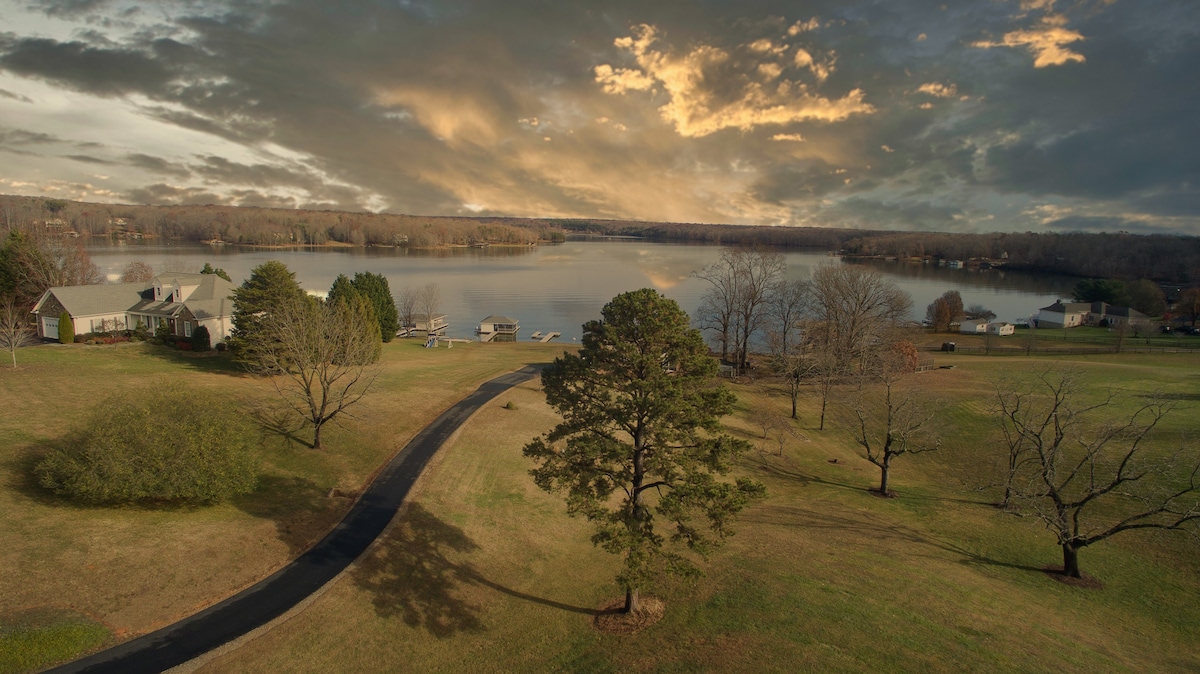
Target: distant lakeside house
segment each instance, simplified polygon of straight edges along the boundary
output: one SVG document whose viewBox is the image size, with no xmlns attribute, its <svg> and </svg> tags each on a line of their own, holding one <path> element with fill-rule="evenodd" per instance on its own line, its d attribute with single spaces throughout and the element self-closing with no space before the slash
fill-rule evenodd
<svg viewBox="0 0 1200 674">
<path fill-rule="evenodd" d="M 1114 327 L 1148 323 L 1149 317 L 1129 307 L 1119 307 L 1103 302 L 1079 302 L 1065 303 L 1058 299 L 1054 304 L 1040 309 L 1037 318 L 1037 327 L 1048 328 L 1068 328 L 1082 326 Z"/>
<path fill-rule="evenodd" d="M 38 335 L 45 339 L 59 339 L 59 318 L 65 312 L 70 315 L 76 334 L 122 331 L 135 329 L 139 324 L 152 333 L 164 324 L 171 335 L 189 337 L 198 326 L 206 327 L 213 342 L 225 339 L 232 329 L 232 296 L 236 285 L 213 274 L 183 273 L 165 273 L 157 276 L 148 283 L 130 283 L 53 287 L 45 291 L 32 310 L 37 320 Z"/>
</svg>

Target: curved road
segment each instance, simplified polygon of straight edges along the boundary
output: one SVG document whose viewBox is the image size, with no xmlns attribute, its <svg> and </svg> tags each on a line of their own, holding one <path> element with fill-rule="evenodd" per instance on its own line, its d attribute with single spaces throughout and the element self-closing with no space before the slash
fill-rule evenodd
<svg viewBox="0 0 1200 674">
<path fill-rule="evenodd" d="M 55 668 L 51 672 L 98 672 L 128 674 L 160 672 L 182 664 L 243 635 L 280 616 L 338 575 L 370 545 L 389 523 L 428 461 L 446 440 L 480 407 L 501 393 L 536 376 L 541 369 L 537 366 L 528 367 L 490 380 L 445 412 L 417 435 L 387 465 L 345 517 L 324 539 L 285 567 L 253 586 L 215 605 L 169 626 L 109 649 Z"/>
</svg>

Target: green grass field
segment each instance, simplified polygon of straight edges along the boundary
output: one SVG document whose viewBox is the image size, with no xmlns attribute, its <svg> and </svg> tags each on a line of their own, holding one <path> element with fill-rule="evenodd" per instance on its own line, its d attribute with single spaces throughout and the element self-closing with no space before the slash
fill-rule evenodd
<svg viewBox="0 0 1200 674">
<path fill-rule="evenodd" d="M 789 402 L 767 382 L 736 385 L 740 405 L 726 425 L 754 446 L 737 469 L 766 483 L 770 497 L 744 512 L 731 543 L 714 556 L 699 581 L 667 581 L 649 592 L 667 601 L 664 620 L 634 636 L 615 636 L 593 630 L 593 611 L 621 594 L 613 580 L 619 560 L 590 546 L 587 523 L 566 517 L 562 501 L 535 488 L 520 447 L 557 421 L 533 382 L 503 395 L 477 414 L 433 460 L 386 538 L 314 601 L 268 632 L 206 663 L 202 672 L 327 671 L 678 671 L 1163 672 L 1199 669 L 1200 560 L 1194 540 L 1175 534 L 1134 534 L 1082 551 L 1083 570 L 1103 583 L 1099 590 L 1065 585 L 1042 571 L 1062 562 L 1053 538 L 1034 519 L 1001 512 L 990 505 L 996 494 L 979 490 L 996 447 L 989 401 L 1000 377 L 1071 364 L 1080 369 L 1094 395 L 1111 386 L 1133 396 L 1159 390 L 1180 404 L 1163 434 L 1196 436 L 1200 357 L 1188 355 L 1094 355 L 1063 359 L 937 354 L 939 368 L 912 379 L 940 401 L 943 450 L 897 460 L 891 477 L 898 499 L 870 495 L 879 473 L 857 454 L 836 413 L 825 431 L 816 431 L 816 401 L 807 397 L 780 456 L 775 439 L 763 439 L 756 421 L 766 409 L 784 415 Z M 279 436 L 264 435 L 267 476 L 255 497 L 206 509 L 91 509 L 69 506 L 28 484 L 27 469 L 39 445 L 65 431 L 75 417 L 61 412 L 103 403 L 106 392 L 175 377 L 228 392 L 249 404 L 271 398 L 269 388 L 226 367 L 148 347 L 43 347 L 21 351 L 22 369 L 2 372 L 0 539 L 15 542 L 0 551 L 0 671 L 21 671 L 161 625 L 265 576 L 325 531 L 350 502 L 324 496 L 330 487 L 355 491 L 386 458 L 443 408 L 495 373 L 553 357 L 559 350 L 535 345 L 479 345 L 433 350 L 404 342 L 388 346 L 381 387 L 347 427 L 329 434 L 329 450 L 320 454 Z"/>
<path fill-rule="evenodd" d="M 424 349 L 415 341 L 402 340 L 385 346 L 384 370 L 375 390 L 341 425 L 327 429 L 328 450 L 317 452 L 286 436 L 263 432 L 264 471 L 257 493 L 212 507 L 142 507 L 94 508 L 73 505 L 36 486 L 29 472 L 46 445 L 80 424 L 116 392 L 137 389 L 149 396 L 166 381 L 214 389 L 238 401 L 247 412 L 275 401 L 274 389 L 218 357 L 200 358 L 141 343 L 100 347 L 47 345 L 19 351 L 19 369 L 0 368 L 0 562 L 0 672 L 25 671 L 163 626 L 265 577 L 326 533 L 352 503 L 349 498 L 327 498 L 330 488 L 356 493 L 391 455 L 428 422 L 483 381 L 527 363 L 551 360 L 558 350 L 541 344 L 459 345 L 452 349 Z M 163 423 L 170 423 L 170 410 L 163 409 Z M 303 429 L 296 434 L 300 440 L 311 439 Z"/>
<path fill-rule="evenodd" d="M 1054 360 L 950 356 L 938 360 L 957 367 L 918 375 L 921 385 L 943 399 L 944 451 L 899 460 L 892 473 L 897 499 L 883 500 L 866 492 L 879 478 L 875 468 L 856 455 L 847 433 L 836 424 L 817 432 L 812 400 L 780 457 L 774 440 L 763 441 L 752 419 L 766 405 L 783 413 L 787 400 L 760 384 L 737 387 L 741 405 L 727 425 L 757 446 L 739 468 L 766 483 L 770 497 L 744 513 L 733 541 L 713 558 L 699 582 L 667 582 L 652 592 L 668 602 L 664 620 L 635 636 L 613 636 L 592 629 L 592 610 L 621 595 L 613 580 L 618 560 L 589 546 L 586 523 L 565 517 L 562 501 L 535 489 L 520 451 L 525 440 L 556 422 L 533 383 L 485 408 L 438 457 L 387 539 L 314 603 L 272 631 L 207 664 L 205 672 L 311 671 L 730 671 L 1103 672 L 1193 671 L 1200 666 L 1194 635 L 1200 623 L 1200 566 L 1194 541 L 1178 535 L 1131 535 L 1082 551 L 1083 570 L 1103 583 L 1101 590 L 1066 586 L 1042 570 L 1062 562 L 1053 538 L 1036 522 L 991 507 L 994 494 L 973 489 L 992 444 L 989 398 L 1000 375 L 1062 365 Z M 1071 360 L 1095 388 L 1113 384 L 1133 393 L 1160 390 L 1189 401 L 1200 397 L 1199 360 L 1189 356 L 1093 356 Z M 1179 409 L 1167 431 L 1197 431 L 1193 408 Z"/>
</svg>

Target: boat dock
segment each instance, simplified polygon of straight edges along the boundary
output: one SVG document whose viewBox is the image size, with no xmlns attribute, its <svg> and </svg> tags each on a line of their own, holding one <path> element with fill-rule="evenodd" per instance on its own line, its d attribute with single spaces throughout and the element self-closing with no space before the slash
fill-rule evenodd
<svg viewBox="0 0 1200 674">
<path fill-rule="evenodd" d="M 554 331 L 555 332 L 550 332 L 540 338 L 542 339 L 538 340 L 542 343 L 547 343 L 556 338 L 562 335 L 560 332 Z M 540 333 L 535 333 L 534 337 L 536 338 Z"/>
</svg>

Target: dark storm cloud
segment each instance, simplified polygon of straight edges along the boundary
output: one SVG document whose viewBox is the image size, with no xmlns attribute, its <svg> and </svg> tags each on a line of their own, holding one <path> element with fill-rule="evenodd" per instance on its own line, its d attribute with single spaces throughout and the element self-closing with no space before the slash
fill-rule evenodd
<svg viewBox="0 0 1200 674">
<path fill-rule="evenodd" d="M 42 11 L 48 16 L 57 17 L 71 18 L 93 12 L 111 4 L 111 0 L 39 0 L 31 4 L 29 7 Z"/>
<path fill-rule="evenodd" d="M 109 160 L 88 155 L 63 155 L 67 158 L 78 162 L 103 165 L 113 165 L 117 163 Z"/>
<path fill-rule="evenodd" d="M 198 188 L 180 187 L 159 183 L 133 189 L 127 192 L 123 197 L 135 203 L 159 204 L 204 205 L 208 204 L 227 205 L 231 202 L 226 198 L 213 192 Z"/>
<path fill-rule="evenodd" d="M 33 132 L 22 129 L 6 129 L 0 128 L 0 143 L 15 145 L 39 145 L 60 143 L 64 142 L 61 138 L 42 132 Z"/>
<path fill-rule="evenodd" d="M 186 166 L 171 162 L 159 157 L 138 153 L 127 154 L 123 159 L 128 165 L 144 169 L 149 172 L 180 177 L 185 177 L 191 175 L 191 171 Z"/>
<path fill-rule="evenodd" d="M 1028 228 L 1027 210 L 1050 203 L 1089 213 L 1108 208 L 1122 217 L 1062 221 L 1051 226 L 1196 227 L 1200 140 L 1192 119 L 1200 104 L 1200 3 L 1178 0 L 1021 2 L 985 0 L 818 1 L 521 3 L 475 0 L 394 4 L 306 1 L 164 4 L 153 19 L 98 0 L 44 0 L 33 5 L 49 17 L 87 17 L 69 42 L 11 32 L 0 39 L 0 70 L 100 96 L 144 95 L 139 114 L 248 149 L 235 159 L 218 151 L 180 163 L 158 158 L 158 149 L 124 147 L 113 160 L 188 183 L 131 188 L 138 200 L 373 207 L 406 212 L 581 216 L 747 222 L 815 222 L 876 228 L 959 229 L 978 221 L 1001 228 Z M 163 150 L 165 156 L 193 156 L 195 151 Z"/>
<path fill-rule="evenodd" d="M 0 89 L 0 97 L 8 98 L 14 100 L 27 103 L 31 103 L 34 101 L 26 96 L 2 89 Z"/>
<path fill-rule="evenodd" d="M 173 76 L 163 64 L 141 51 L 97 48 L 82 42 L 60 42 L 43 37 L 0 41 L 0 48 L 5 52 L 0 58 L 0 67 L 16 74 L 59 82 L 81 91 L 107 96 L 138 92 L 146 93 L 160 91 Z"/>
</svg>

